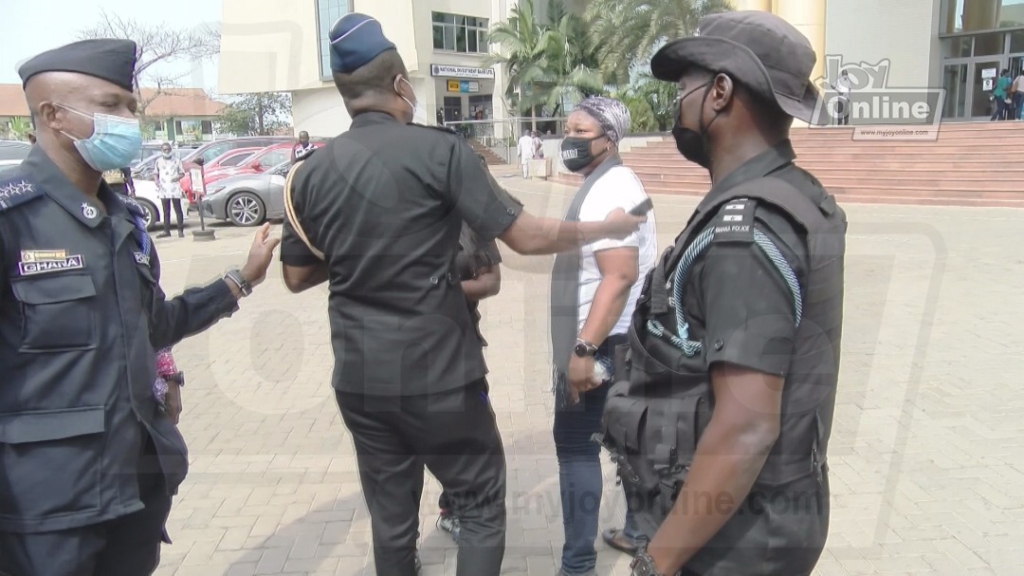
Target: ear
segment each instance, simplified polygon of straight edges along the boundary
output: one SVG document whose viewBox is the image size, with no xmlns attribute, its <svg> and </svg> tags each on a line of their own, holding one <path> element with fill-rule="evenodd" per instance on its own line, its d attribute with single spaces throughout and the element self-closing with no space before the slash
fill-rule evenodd
<svg viewBox="0 0 1024 576">
<path fill-rule="evenodd" d="M 53 102 L 45 101 L 40 103 L 35 113 L 35 118 L 37 123 L 47 127 L 52 130 L 57 131 L 63 130 L 63 120 L 60 113 L 63 110 L 52 103 Z"/>
<path fill-rule="evenodd" d="M 712 82 L 712 91 L 709 99 L 712 109 L 716 112 L 720 112 L 729 106 L 735 95 L 736 89 L 736 85 L 728 75 L 720 73 L 716 75 Z"/>
</svg>

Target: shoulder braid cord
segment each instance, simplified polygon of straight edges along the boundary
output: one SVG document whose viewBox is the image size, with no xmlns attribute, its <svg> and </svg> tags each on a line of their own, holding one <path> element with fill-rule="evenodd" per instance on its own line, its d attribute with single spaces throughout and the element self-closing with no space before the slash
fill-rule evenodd
<svg viewBox="0 0 1024 576">
<path fill-rule="evenodd" d="M 649 320 L 646 327 L 648 332 L 659 338 L 665 338 L 689 357 L 693 357 L 700 353 L 703 347 L 701 341 L 689 340 L 689 325 L 684 316 L 682 304 L 683 300 L 683 289 L 690 269 L 696 260 L 708 249 L 714 238 L 714 225 L 702 232 L 686 250 L 677 267 L 671 283 L 672 295 L 671 303 L 675 310 L 677 329 L 677 335 L 669 334 L 661 323 L 653 319 Z M 771 239 L 755 226 L 754 239 L 757 245 L 773 263 L 787 284 L 793 297 L 795 321 L 799 327 L 802 317 L 802 297 L 798 280 L 795 273 Z"/>
<path fill-rule="evenodd" d="M 295 174 L 304 161 L 297 161 L 290 170 L 286 178 L 284 193 L 284 202 L 286 215 L 292 228 L 300 239 L 312 253 L 322 260 L 326 260 L 323 253 L 312 245 L 300 224 L 294 210 L 292 202 L 292 195 L 293 179 Z"/>
</svg>

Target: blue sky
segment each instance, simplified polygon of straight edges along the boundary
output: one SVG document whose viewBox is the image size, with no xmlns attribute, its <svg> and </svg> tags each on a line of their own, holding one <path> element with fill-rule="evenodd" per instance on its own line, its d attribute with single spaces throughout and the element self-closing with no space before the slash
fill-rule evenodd
<svg viewBox="0 0 1024 576">
<path fill-rule="evenodd" d="M 21 83 L 16 70 L 20 63 L 38 53 L 76 40 L 78 32 L 99 22 L 101 10 L 155 26 L 166 26 L 178 29 L 186 28 L 205 23 L 217 25 L 221 18 L 221 0 L 172 0 L 163 2 L 131 0 L 0 0 L 0 83 Z M 160 69 L 159 74 L 167 76 L 185 75 L 178 81 L 179 86 L 204 88 L 212 90 L 216 88 L 217 72 L 215 59 L 202 65 L 195 65 L 190 62 L 175 62 Z"/>
</svg>

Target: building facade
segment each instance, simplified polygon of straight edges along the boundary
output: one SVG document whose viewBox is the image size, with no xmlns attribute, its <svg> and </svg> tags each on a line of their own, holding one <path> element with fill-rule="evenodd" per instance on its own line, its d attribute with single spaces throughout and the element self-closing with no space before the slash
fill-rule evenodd
<svg viewBox="0 0 1024 576">
<path fill-rule="evenodd" d="M 498 47 L 486 45 L 486 30 L 509 14 L 517 0 L 224 0 L 218 93 L 227 94 L 276 91 L 292 93 L 294 127 L 316 136 L 333 136 L 347 129 L 351 120 L 330 80 L 328 31 L 334 22 L 347 12 L 358 11 L 377 18 L 405 61 L 422 109 L 417 122 L 499 120 L 508 117 L 502 98 L 505 81 L 501 67 L 489 65 L 488 53 Z M 902 88 L 946 88 L 943 116 L 949 119 L 981 119 L 989 116 L 991 77 L 1005 67 L 1016 73 L 1024 66 L 1024 0 L 732 0 L 736 10 L 767 10 L 789 21 L 808 37 L 818 56 L 816 78 L 831 84 L 841 68 L 871 70 L 871 85 L 853 89 Z M 565 0 L 569 10 L 582 11 L 584 0 Z M 538 16 L 542 18 L 546 0 L 537 0 Z"/>
</svg>

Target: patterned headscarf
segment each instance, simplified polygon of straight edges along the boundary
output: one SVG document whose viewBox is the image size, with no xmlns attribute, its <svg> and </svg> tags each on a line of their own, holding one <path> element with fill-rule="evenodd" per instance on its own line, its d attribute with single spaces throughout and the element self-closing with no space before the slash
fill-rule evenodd
<svg viewBox="0 0 1024 576">
<path fill-rule="evenodd" d="M 613 143 L 617 144 L 627 135 L 631 122 L 631 116 L 627 107 L 620 100 L 604 97 L 589 97 L 580 102 L 574 110 L 586 113 L 597 121 Z"/>
</svg>

